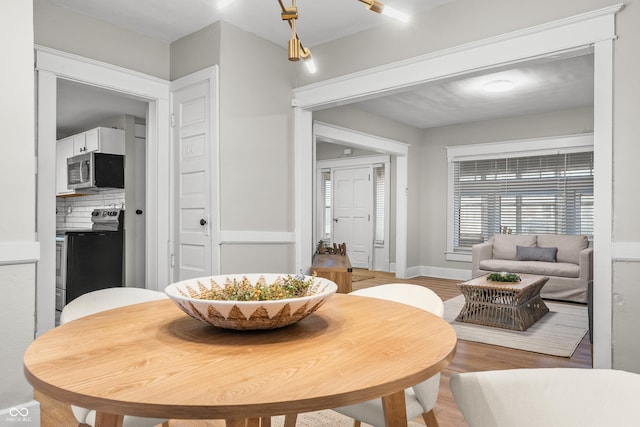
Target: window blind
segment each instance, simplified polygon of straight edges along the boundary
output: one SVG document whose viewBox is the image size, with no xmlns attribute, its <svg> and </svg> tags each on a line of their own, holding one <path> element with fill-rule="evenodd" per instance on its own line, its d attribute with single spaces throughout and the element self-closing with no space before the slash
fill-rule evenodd
<svg viewBox="0 0 640 427">
<path fill-rule="evenodd" d="M 501 233 L 526 234 L 593 234 L 593 151 L 534 156 L 462 161 L 454 161 L 454 251 L 469 251 L 473 244 L 483 242 L 493 235 Z"/>
</svg>

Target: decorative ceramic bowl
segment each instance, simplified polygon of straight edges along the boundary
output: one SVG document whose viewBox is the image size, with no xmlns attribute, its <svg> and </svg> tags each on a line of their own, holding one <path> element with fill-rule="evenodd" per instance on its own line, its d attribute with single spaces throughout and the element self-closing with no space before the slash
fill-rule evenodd
<svg viewBox="0 0 640 427">
<path fill-rule="evenodd" d="M 280 278 L 288 277 L 288 274 L 235 274 L 204 277 L 191 279 L 171 284 L 165 288 L 165 292 L 185 313 L 194 318 L 217 327 L 240 330 L 273 329 L 289 325 L 302 319 L 315 311 L 337 291 L 337 286 L 334 282 L 318 277 L 304 276 L 305 280 L 313 278 L 313 283 L 308 289 L 305 296 L 284 299 L 257 301 L 243 301 L 203 299 L 192 296 L 200 294 L 205 290 L 210 290 L 213 282 L 223 288 L 228 281 L 241 281 L 244 277 L 254 286 L 262 276 L 268 285 Z"/>
</svg>

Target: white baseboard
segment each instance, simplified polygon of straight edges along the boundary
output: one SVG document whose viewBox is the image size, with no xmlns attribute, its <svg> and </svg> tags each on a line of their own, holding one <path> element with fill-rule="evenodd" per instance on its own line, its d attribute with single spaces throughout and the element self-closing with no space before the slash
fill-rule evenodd
<svg viewBox="0 0 640 427">
<path fill-rule="evenodd" d="M 38 401 L 33 400 L 28 402 L 23 403 L 7 408 L 0 410 L 0 427 L 18 427 L 29 426 L 40 427 L 40 405 Z"/>
<path fill-rule="evenodd" d="M 407 278 L 413 278 L 421 276 L 433 277 L 447 279 L 465 281 L 471 279 L 471 270 L 445 268 L 429 266 L 416 266 L 407 268 L 406 272 L 407 274 Z M 389 272 L 395 272 L 395 263 L 390 263 L 390 268 Z"/>
<path fill-rule="evenodd" d="M 422 266 L 421 275 L 424 276 L 464 281 L 472 279 L 471 270 L 446 268 L 429 266 Z"/>
</svg>

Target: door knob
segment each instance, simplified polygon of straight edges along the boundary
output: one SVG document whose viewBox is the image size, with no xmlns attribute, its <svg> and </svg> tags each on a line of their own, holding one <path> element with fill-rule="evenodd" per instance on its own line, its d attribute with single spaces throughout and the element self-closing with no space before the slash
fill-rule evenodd
<svg viewBox="0 0 640 427">
<path fill-rule="evenodd" d="M 334 222 L 338 223 L 336 222 L 338 222 L 338 218 L 334 218 L 334 220 L 333 218 Z"/>
<path fill-rule="evenodd" d="M 207 222 L 203 217 L 199 222 L 201 226 L 203 226 L 207 224 Z"/>
</svg>

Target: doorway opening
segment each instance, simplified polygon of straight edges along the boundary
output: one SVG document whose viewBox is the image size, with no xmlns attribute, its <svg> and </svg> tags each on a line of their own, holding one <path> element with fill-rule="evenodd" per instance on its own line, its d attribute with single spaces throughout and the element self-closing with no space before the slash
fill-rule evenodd
<svg viewBox="0 0 640 427">
<path fill-rule="evenodd" d="M 347 243 L 348 255 L 353 266 L 381 271 L 396 271 L 396 265 L 390 262 L 392 251 L 406 246 L 407 206 L 406 202 L 407 162 L 408 144 L 321 122 L 314 122 L 315 188 L 313 201 L 314 205 L 314 242 L 327 239 L 327 230 L 330 235 L 331 243 Z M 331 207 L 327 210 L 325 182 L 323 171 L 329 170 L 332 184 Z M 350 155 L 335 158 L 336 147 L 343 150 L 348 147 Z M 337 184 L 341 179 L 344 184 L 342 188 Z M 391 180 L 397 184 L 391 189 Z"/>
<path fill-rule="evenodd" d="M 600 267 L 594 271 L 594 368 L 610 368 L 612 364 L 612 266 L 612 233 L 610 225 L 612 220 L 612 202 L 608 194 L 612 184 L 612 130 L 613 40 L 615 36 L 615 15 L 621 8 L 620 4 L 562 20 L 454 48 L 347 76 L 299 88 L 294 91 L 293 105 L 295 105 L 297 162 L 302 165 L 313 163 L 312 117 L 315 111 L 387 94 L 429 82 L 503 65 L 512 64 L 546 56 L 551 56 L 573 49 L 594 49 L 594 152 L 596 176 L 594 183 L 594 240 L 598 242 L 598 251 L 594 253 L 594 264 Z M 312 229 L 313 213 L 304 209 L 305 205 L 312 206 L 312 201 L 304 193 L 304 189 L 313 188 L 314 175 L 298 168 L 296 195 L 301 207 L 297 213 L 298 230 Z M 312 246 L 309 235 L 300 232 L 297 259 L 300 268 L 307 269 L 310 264 Z M 397 247 L 396 261 L 400 263 L 403 255 Z"/>
<path fill-rule="evenodd" d="M 37 95 L 37 147 L 38 165 L 37 188 L 37 231 L 42 253 L 37 266 L 36 334 L 40 335 L 55 326 L 56 235 L 57 219 L 54 213 L 56 208 L 56 142 L 58 138 L 58 85 L 77 88 L 81 85 L 119 97 L 124 97 L 144 104 L 146 127 L 146 153 L 141 156 L 145 166 L 144 177 L 144 208 L 130 206 L 133 216 L 138 209 L 143 212 L 169 212 L 168 188 L 169 176 L 158 171 L 160 165 L 169 157 L 168 110 L 169 87 L 168 82 L 150 76 L 47 48 L 36 46 Z M 163 215 L 148 215 L 144 225 L 144 244 L 145 252 L 143 266 L 145 283 L 134 284 L 157 290 L 159 284 L 168 283 L 169 273 L 167 247 L 157 243 L 168 241 L 168 220 Z M 135 136 L 130 148 L 136 152 Z M 132 115 L 130 119 L 135 129 L 135 120 Z"/>
</svg>

